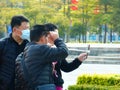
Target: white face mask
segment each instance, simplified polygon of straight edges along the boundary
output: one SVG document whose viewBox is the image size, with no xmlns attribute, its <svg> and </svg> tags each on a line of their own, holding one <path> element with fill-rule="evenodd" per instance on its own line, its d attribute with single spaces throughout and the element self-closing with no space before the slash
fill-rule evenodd
<svg viewBox="0 0 120 90">
<path fill-rule="evenodd" d="M 30 30 L 28 29 L 24 30 L 22 30 L 22 34 L 21 37 L 24 41 L 25 39 L 29 41 L 30 41 Z"/>
</svg>

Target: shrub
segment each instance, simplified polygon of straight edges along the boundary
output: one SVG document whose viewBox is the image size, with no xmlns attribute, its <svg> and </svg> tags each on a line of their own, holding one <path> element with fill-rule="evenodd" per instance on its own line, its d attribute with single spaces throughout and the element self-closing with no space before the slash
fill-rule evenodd
<svg viewBox="0 0 120 90">
<path fill-rule="evenodd" d="M 68 87 L 68 90 L 120 90 L 120 87 L 116 86 L 107 86 L 95 85 L 91 85 L 86 84 L 82 85 L 72 85 Z"/>
<path fill-rule="evenodd" d="M 84 74 L 80 76 L 79 76 L 77 80 L 77 85 L 86 84 L 90 85 L 88 84 L 93 85 L 98 85 L 111 86 L 119 86 L 120 84 L 120 75 L 112 74 L 102 74 L 104 75 L 100 74 L 94 74 L 92 75 Z"/>
</svg>

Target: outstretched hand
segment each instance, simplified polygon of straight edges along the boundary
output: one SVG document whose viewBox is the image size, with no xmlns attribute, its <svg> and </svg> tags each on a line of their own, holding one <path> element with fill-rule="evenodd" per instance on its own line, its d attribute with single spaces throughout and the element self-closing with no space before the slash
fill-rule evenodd
<svg viewBox="0 0 120 90">
<path fill-rule="evenodd" d="M 82 62 L 83 61 L 87 59 L 88 55 L 87 53 L 82 53 L 78 56 L 78 60 Z"/>
</svg>

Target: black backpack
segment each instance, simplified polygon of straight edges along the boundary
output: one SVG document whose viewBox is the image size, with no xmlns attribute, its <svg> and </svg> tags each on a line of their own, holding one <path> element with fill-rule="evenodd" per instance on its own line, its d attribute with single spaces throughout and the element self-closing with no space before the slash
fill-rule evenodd
<svg viewBox="0 0 120 90">
<path fill-rule="evenodd" d="M 27 70 L 27 68 L 24 62 L 24 55 L 22 51 L 21 55 L 20 53 L 16 59 L 15 67 L 16 65 L 15 72 L 15 90 L 34 90 L 34 86 L 31 80 L 30 75 Z"/>
</svg>

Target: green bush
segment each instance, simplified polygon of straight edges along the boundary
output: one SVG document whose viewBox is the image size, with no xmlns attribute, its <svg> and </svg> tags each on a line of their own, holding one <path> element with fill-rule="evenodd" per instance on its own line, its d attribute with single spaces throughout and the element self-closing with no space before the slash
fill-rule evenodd
<svg viewBox="0 0 120 90">
<path fill-rule="evenodd" d="M 112 74 L 102 74 L 104 75 L 100 74 L 94 74 L 92 75 L 84 74 L 80 76 L 79 76 L 77 80 L 77 85 L 85 84 L 92 85 L 98 85 L 111 86 L 120 86 L 120 75 Z"/>
<path fill-rule="evenodd" d="M 107 86 L 95 85 L 91 85 L 86 84 L 82 85 L 72 85 L 68 87 L 68 90 L 120 90 L 120 87 L 116 86 Z"/>
<path fill-rule="evenodd" d="M 68 90 L 120 90 L 120 74 L 94 74 L 92 75 L 84 74 L 80 76 L 79 76 L 77 80 L 77 84 L 76 85 L 72 85 L 68 87 Z"/>
</svg>

